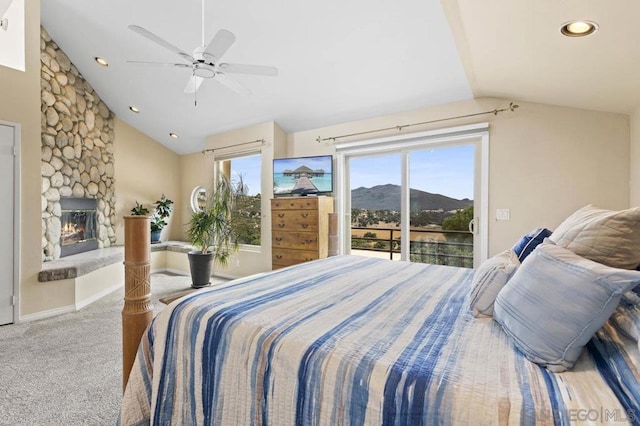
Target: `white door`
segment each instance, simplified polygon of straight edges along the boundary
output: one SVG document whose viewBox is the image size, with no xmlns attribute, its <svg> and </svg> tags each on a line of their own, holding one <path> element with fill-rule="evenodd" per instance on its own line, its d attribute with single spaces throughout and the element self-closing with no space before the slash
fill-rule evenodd
<svg viewBox="0 0 640 426">
<path fill-rule="evenodd" d="M 0 201 L 0 246 L 0 325 L 14 322 L 13 298 L 14 294 L 14 190 L 15 186 L 14 177 L 14 127 L 0 124 Z"/>
</svg>

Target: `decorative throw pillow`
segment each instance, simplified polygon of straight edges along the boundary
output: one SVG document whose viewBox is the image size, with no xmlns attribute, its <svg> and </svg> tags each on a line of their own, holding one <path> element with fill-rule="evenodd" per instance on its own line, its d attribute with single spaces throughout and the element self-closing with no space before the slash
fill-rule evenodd
<svg viewBox="0 0 640 426">
<path fill-rule="evenodd" d="M 568 249 L 579 255 L 600 263 L 616 268 L 635 269 L 640 263 L 640 207 L 619 211 L 615 211 L 600 209 L 591 204 L 580 209 L 567 218 L 552 234 L 549 238 L 558 245 Z"/>
<path fill-rule="evenodd" d="M 614 311 L 610 319 L 610 323 L 616 328 L 638 343 L 640 340 L 640 298 L 635 292 L 627 292 L 622 297 L 620 302 Z"/>
<path fill-rule="evenodd" d="M 583 258 L 566 249 L 547 241 L 537 247 L 525 261 L 497 296 L 494 308 L 494 317 L 512 339 L 517 348 L 531 361 L 544 366 L 555 373 L 572 367 L 585 345 L 596 331 L 608 320 L 624 293 L 640 283 L 640 272 L 613 268 Z"/>
<path fill-rule="evenodd" d="M 544 241 L 545 238 L 549 237 L 553 232 L 546 228 L 538 228 L 524 236 L 514 245 L 512 249 L 517 256 L 519 261 L 523 262 L 528 255 L 540 244 Z"/>
<path fill-rule="evenodd" d="M 504 286 L 520 264 L 518 259 L 513 250 L 509 249 L 483 262 L 476 271 L 472 283 L 473 289 L 471 295 L 471 301 L 470 306 L 472 313 L 475 317 L 484 316 L 492 317 L 494 301 L 499 292 Z"/>
</svg>

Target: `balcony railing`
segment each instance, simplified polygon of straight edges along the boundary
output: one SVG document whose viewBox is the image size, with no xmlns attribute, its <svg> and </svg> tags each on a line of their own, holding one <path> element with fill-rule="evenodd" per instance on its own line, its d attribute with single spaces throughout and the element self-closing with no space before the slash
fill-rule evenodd
<svg viewBox="0 0 640 426">
<path fill-rule="evenodd" d="M 410 229 L 410 260 L 414 262 L 473 268 L 473 233 L 465 231 L 431 230 L 417 229 Z M 379 228 L 351 227 L 351 249 L 388 253 L 392 261 L 395 253 L 401 253 L 401 230 L 396 228 Z M 368 233 L 375 234 L 375 237 L 363 235 Z M 387 238 L 377 237 L 384 234 Z"/>
</svg>

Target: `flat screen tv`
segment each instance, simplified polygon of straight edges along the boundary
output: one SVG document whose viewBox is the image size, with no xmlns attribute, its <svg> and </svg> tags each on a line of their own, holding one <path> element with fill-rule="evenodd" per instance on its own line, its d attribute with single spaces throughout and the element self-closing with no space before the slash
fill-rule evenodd
<svg viewBox="0 0 640 426">
<path fill-rule="evenodd" d="M 273 166 L 274 196 L 280 196 L 305 195 L 313 195 L 324 194 L 333 192 L 333 158 L 331 155 L 321 156 L 273 159 Z"/>
</svg>

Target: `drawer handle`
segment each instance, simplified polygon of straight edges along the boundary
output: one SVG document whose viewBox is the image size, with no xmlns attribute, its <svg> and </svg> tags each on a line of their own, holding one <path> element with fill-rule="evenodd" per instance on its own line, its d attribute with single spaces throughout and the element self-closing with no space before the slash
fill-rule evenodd
<svg viewBox="0 0 640 426">
<path fill-rule="evenodd" d="M 311 240 L 305 240 L 305 243 L 307 244 L 311 244 L 315 241 Z"/>
<path fill-rule="evenodd" d="M 286 216 L 285 215 L 284 213 L 280 213 L 279 212 L 278 217 L 282 218 Z"/>
<path fill-rule="evenodd" d="M 284 223 L 280 223 L 277 225 L 281 228 L 285 227 L 285 224 Z"/>
<path fill-rule="evenodd" d="M 306 229 L 307 227 L 308 229 L 309 224 L 302 224 L 302 226 L 301 224 L 302 228 Z"/>
<path fill-rule="evenodd" d="M 278 259 L 282 259 L 282 255 L 276 255 L 275 257 Z"/>
<path fill-rule="evenodd" d="M 282 237 L 277 237 L 276 236 L 275 241 L 280 242 L 282 241 Z"/>
<path fill-rule="evenodd" d="M 304 219 L 305 218 L 309 216 L 309 213 L 301 213 L 301 215 Z"/>
</svg>

